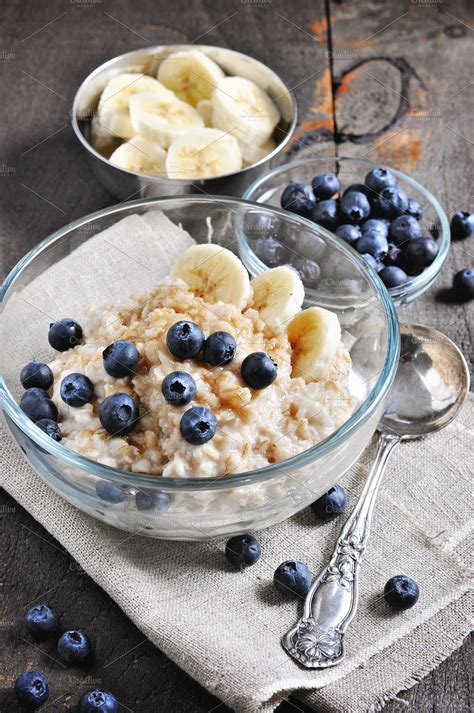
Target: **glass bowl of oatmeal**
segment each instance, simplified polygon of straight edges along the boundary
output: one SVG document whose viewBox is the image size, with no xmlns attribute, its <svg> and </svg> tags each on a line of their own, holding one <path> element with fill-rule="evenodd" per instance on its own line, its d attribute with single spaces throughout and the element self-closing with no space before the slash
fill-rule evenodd
<svg viewBox="0 0 474 713">
<path fill-rule="evenodd" d="M 7 427 L 38 474 L 60 495 L 87 514 L 123 530 L 164 539 L 202 540 L 266 527 L 283 520 L 317 499 L 357 460 L 373 433 L 396 370 L 399 340 L 397 319 L 388 292 L 362 259 L 330 233 L 298 216 L 236 198 L 182 196 L 134 201 L 107 208 L 72 223 L 47 238 L 23 258 L 1 285 L 2 339 L 0 397 Z M 313 242 L 325 278 L 320 290 L 307 291 L 292 266 L 265 271 L 250 281 L 242 260 L 242 231 L 262 230 L 271 223 L 279 230 Z M 35 424 L 37 417 L 22 400 L 23 387 L 39 386 L 19 373 L 33 359 L 49 365 L 52 383 L 38 400 L 57 421 L 62 438 L 58 442 Z M 135 354 L 126 376 L 107 366 L 104 351 L 117 341 L 131 344 Z M 177 403 L 165 395 L 164 379 L 178 371 L 185 372 L 195 385 L 189 400 Z M 197 325 L 197 344 L 192 352 L 181 353 L 171 337 L 177 322 Z M 234 344 L 232 353 L 216 360 L 209 338 L 223 331 Z M 114 416 L 130 420 L 122 427 L 110 426 L 110 405 L 118 395 L 123 400 Z M 85 391 L 67 393 L 71 374 L 80 374 Z M 64 318 L 75 322 L 61 331 Z"/>
</svg>

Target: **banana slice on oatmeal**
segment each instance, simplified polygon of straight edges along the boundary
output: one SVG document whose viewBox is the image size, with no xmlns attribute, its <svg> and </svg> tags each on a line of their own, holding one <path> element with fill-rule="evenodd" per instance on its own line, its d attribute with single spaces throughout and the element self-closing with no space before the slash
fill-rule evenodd
<svg viewBox="0 0 474 713">
<path fill-rule="evenodd" d="M 304 298 L 304 287 L 302 282 L 295 270 L 286 266 L 280 266 L 266 271 L 254 278 L 250 283 L 253 290 L 253 301 L 252 306 L 259 312 L 262 319 L 272 330 L 283 326 L 300 311 Z"/>
<path fill-rule="evenodd" d="M 291 321 L 288 326 L 288 336 L 292 349 L 292 377 L 302 377 L 306 382 L 319 380 L 325 377 L 333 362 L 341 339 L 341 329 L 337 315 L 333 312 L 315 306 L 299 312 Z"/>
</svg>

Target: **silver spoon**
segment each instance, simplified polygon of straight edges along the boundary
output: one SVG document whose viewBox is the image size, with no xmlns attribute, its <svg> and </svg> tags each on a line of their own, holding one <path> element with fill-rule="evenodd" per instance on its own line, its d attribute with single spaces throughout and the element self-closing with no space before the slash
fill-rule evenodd
<svg viewBox="0 0 474 713">
<path fill-rule="evenodd" d="M 392 451 L 403 440 L 421 438 L 446 426 L 455 418 L 467 395 L 469 388 L 469 371 L 463 355 L 453 342 L 440 332 L 420 325 L 401 325 L 401 353 L 396 376 L 385 411 L 378 427 L 380 433 L 375 460 L 357 504 L 342 530 L 329 563 L 312 585 L 305 599 L 303 618 L 282 638 L 282 645 L 292 657 L 307 668 L 325 668 L 339 664 L 345 658 L 344 635 L 357 610 L 359 568 L 369 535 L 371 520 L 376 497 L 387 462 Z"/>
</svg>

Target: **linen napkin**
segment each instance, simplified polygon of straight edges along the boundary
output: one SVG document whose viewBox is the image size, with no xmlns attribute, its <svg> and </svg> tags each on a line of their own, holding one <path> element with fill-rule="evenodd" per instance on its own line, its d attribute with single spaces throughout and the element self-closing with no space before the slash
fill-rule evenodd
<svg viewBox="0 0 474 713">
<path fill-rule="evenodd" d="M 193 543 L 158 541 L 124 533 L 90 518 L 64 501 L 33 471 L 2 426 L 0 447 L 1 483 L 71 554 L 98 584 L 102 586 L 151 641 L 211 692 L 241 713 L 272 710 L 291 692 L 315 709 L 351 713 L 380 709 L 387 700 L 416 682 L 459 646 L 470 629 L 469 557 L 472 550 L 472 511 L 469 499 L 469 474 L 472 463 L 473 403 L 470 399 L 454 424 L 425 441 L 402 444 L 388 467 L 376 508 L 371 538 L 362 566 L 359 610 L 346 636 L 347 658 L 340 666 L 322 671 L 308 671 L 298 667 L 281 648 L 280 639 L 301 614 L 301 604 L 281 600 L 272 587 L 273 570 L 284 560 L 294 558 L 306 562 L 315 575 L 327 563 L 343 520 L 320 524 L 309 509 L 261 533 L 262 556 L 257 564 L 241 573 L 230 570 L 224 557 L 224 542 Z M 139 265 L 141 292 L 167 272 L 176 255 L 193 240 L 160 213 L 127 217 L 74 251 L 95 249 L 91 283 L 78 285 L 78 302 L 85 304 L 95 292 L 102 259 L 112 260 L 125 276 L 134 260 Z M 413 609 L 398 615 L 391 612 L 381 596 L 387 578 L 402 573 L 413 576 L 420 584 L 421 598 Z M 349 494 L 349 507 L 354 505 L 374 456 L 374 442 L 342 480 Z M 59 262 L 36 288 L 35 297 L 48 313 L 47 296 L 42 291 L 62 276 Z M 17 357 L 21 352 L 21 329 L 18 344 L 5 346 Z M 112 301 L 120 297 L 112 284 L 106 295 Z M 151 264 L 155 267 L 147 273 L 143 266 Z"/>
</svg>

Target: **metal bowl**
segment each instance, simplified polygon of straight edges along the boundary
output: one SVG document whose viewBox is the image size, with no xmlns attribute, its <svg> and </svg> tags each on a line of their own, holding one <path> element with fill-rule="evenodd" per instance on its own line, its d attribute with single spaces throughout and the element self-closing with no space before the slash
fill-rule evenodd
<svg viewBox="0 0 474 713">
<path fill-rule="evenodd" d="M 119 199 L 124 200 L 134 197 L 155 197 L 198 193 L 240 196 L 247 187 L 272 166 L 288 142 L 295 128 L 297 117 L 296 101 L 292 92 L 276 73 L 263 64 L 248 56 L 232 50 L 213 46 L 181 44 L 149 47 L 121 55 L 99 66 L 82 83 L 75 96 L 72 109 L 72 125 L 77 137 L 87 152 L 94 172 L 106 189 Z M 96 115 L 99 98 L 108 81 L 117 75 L 126 72 L 139 72 L 156 77 L 159 65 L 170 53 L 191 48 L 200 50 L 212 59 L 229 75 L 238 75 L 253 81 L 266 91 L 278 107 L 281 117 L 279 124 L 275 129 L 273 137 L 277 144 L 276 148 L 263 159 L 235 173 L 207 179 L 184 180 L 145 175 L 117 167 L 93 148 L 89 140 L 91 121 Z"/>
</svg>

